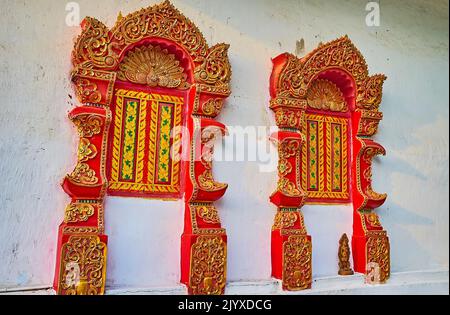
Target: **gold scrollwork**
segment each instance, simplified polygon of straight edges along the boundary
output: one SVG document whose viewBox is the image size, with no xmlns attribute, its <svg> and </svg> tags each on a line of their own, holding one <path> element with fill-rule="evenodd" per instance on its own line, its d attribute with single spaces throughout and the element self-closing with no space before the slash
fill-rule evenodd
<svg viewBox="0 0 450 315">
<path fill-rule="evenodd" d="M 210 49 L 209 53 L 200 67 L 195 70 L 194 74 L 197 81 L 202 83 L 214 85 L 222 85 L 226 86 L 230 83 L 232 71 L 231 70 L 231 66 L 228 59 L 228 53 L 229 45 L 225 44 L 218 44 Z"/>
<path fill-rule="evenodd" d="M 312 244 L 307 236 L 290 236 L 283 246 L 283 285 L 287 290 L 294 291 L 309 289 L 312 283 Z"/>
<path fill-rule="evenodd" d="M 212 170 L 208 169 L 206 170 L 205 170 L 203 174 L 198 177 L 198 182 L 201 189 L 209 192 L 213 192 L 222 190 L 227 188 L 229 186 L 226 184 L 215 182 L 215 181 L 213 177 Z"/>
<path fill-rule="evenodd" d="M 370 137 L 376 134 L 378 131 L 379 120 L 375 120 L 363 119 L 362 120 L 359 126 L 358 134 L 364 136 L 368 136 Z"/>
<path fill-rule="evenodd" d="M 93 205 L 86 203 L 70 203 L 72 204 L 68 205 L 65 211 L 65 222 L 68 223 L 87 222 L 91 216 L 92 217 L 95 213 L 95 208 Z"/>
<path fill-rule="evenodd" d="M 202 105 L 202 111 L 204 115 L 211 116 L 215 117 L 215 116 L 219 115 L 223 107 L 224 100 L 219 98 L 215 98 L 217 99 L 211 99 L 206 102 Z"/>
<path fill-rule="evenodd" d="M 277 126 L 286 128 L 301 129 L 303 122 L 304 117 L 300 111 L 296 110 L 291 111 L 291 110 L 280 109 L 275 111 L 275 115 Z"/>
<path fill-rule="evenodd" d="M 98 90 L 98 85 L 85 78 L 79 78 L 74 81 L 76 88 L 77 94 L 80 100 L 80 102 L 85 103 L 98 103 L 101 101 L 102 97 L 101 93 Z"/>
<path fill-rule="evenodd" d="M 86 162 L 96 157 L 98 153 L 97 149 L 89 140 L 85 138 L 81 138 L 78 151 L 78 161 L 81 162 Z"/>
<path fill-rule="evenodd" d="M 59 294 L 74 295 L 100 295 L 104 294 L 106 273 L 106 258 L 107 248 L 106 244 L 102 242 L 98 236 L 72 236 L 66 244 L 62 246 L 61 263 L 60 290 Z"/>
<path fill-rule="evenodd" d="M 226 273 L 227 251 L 227 247 L 221 236 L 202 236 L 204 235 L 198 237 L 196 243 L 192 246 L 190 280 L 190 287 L 194 295 L 219 295 L 223 294 L 226 283 Z"/>
<path fill-rule="evenodd" d="M 358 107 L 364 109 L 373 111 L 377 111 L 382 101 L 382 95 L 383 85 L 387 78 L 385 75 L 376 75 L 368 78 L 359 86 L 358 92 L 357 103 Z"/>
<path fill-rule="evenodd" d="M 377 228 L 382 227 L 381 223 L 377 214 L 372 212 L 372 213 L 365 214 L 366 217 L 369 224 L 373 227 Z"/>
<path fill-rule="evenodd" d="M 293 182 L 286 176 L 291 174 L 293 170 L 293 166 L 288 160 L 289 158 L 297 156 L 297 159 L 300 155 L 301 140 L 287 140 L 280 143 L 279 150 L 279 164 L 278 168 L 280 177 L 278 183 L 278 190 L 287 196 L 292 197 L 300 197 L 306 195 L 299 189 L 300 185 Z M 295 162 L 298 163 L 298 161 Z"/>
<path fill-rule="evenodd" d="M 88 164 L 84 163 L 78 163 L 75 169 L 68 177 L 74 183 L 83 185 L 90 186 L 98 184 L 99 180 L 94 170 L 92 170 Z"/>
<path fill-rule="evenodd" d="M 219 217 L 217 209 L 212 204 L 210 205 L 200 205 L 196 207 L 196 211 L 198 215 L 205 223 L 214 224 L 220 224 L 220 217 Z"/>
<path fill-rule="evenodd" d="M 209 48 L 203 35 L 194 24 L 177 10 L 168 0 L 163 3 L 141 10 L 118 19 L 115 26 L 110 30 L 101 22 L 88 16 L 85 20 L 82 34 L 77 39 L 73 53 L 73 62 L 75 66 L 81 65 L 86 68 L 113 69 L 118 65 L 122 54 L 129 46 L 149 37 L 159 37 L 173 41 L 182 46 L 189 54 L 198 67 L 195 72 L 195 77 L 199 83 L 205 83 L 212 86 L 229 86 L 231 70 L 227 55 L 228 45 L 222 44 Z"/>
<path fill-rule="evenodd" d="M 347 36 L 341 38 L 320 46 L 306 57 L 300 59 L 293 55 L 288 55 L 287 62 L 278 79 L 277 86 L 277 94 L 276 99 L 289 98 L 305 98 L 311 85 L 316 79 L 319 73 L 329 69 L 335 69 L 342 70 L 352 76 L 356 84 L 357 93 L 356 102 L 358 108 L 364 109 L 376 112 L 378 110 L 382 97 L 382 88 L 387 76 L 381 75 L 377 75 L 370 77 L 367 64 L 364 58 L 360 52 L 354 45 Z"/>
<path fill-rule="evenodd" d="M 296 212 L 278 211 L 275 218 L 275 222 L 273 226 L 273 230 L 283 229 L 287 229 L 293 227 L 298 220 L 298 215 Z"/>
<path fill-rule="evenodd" d="M 78 130 L 80 137 L 86 138 L 90 138 L 101 133 L 103 124 L 103 122 L 101 118 L 97 116 L 93 115 L 81 115 L 74 117 L 72 120 L 75 125 L 78 129 Z"/>
<path fill-rule="evenodd" d="M 388 237 L 384 235 L 373 234 L 368 236 L 367 247 L 367 264 L 375 264 L 379 267 L 380 275 L 380 282 L 383 283 L 387 281 L 390 277 L 390 246 Z"/>
</svg>

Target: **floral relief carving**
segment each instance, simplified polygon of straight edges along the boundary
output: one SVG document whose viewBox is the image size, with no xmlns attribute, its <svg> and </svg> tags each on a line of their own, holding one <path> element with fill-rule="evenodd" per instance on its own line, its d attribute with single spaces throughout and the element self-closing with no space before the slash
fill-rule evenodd
<svg viewBox="0 0 450 315">
<path fill-rule="evenodd" d="M 199 236 L 192 248 L 192 262 L 190 280 L 190 285 L 194 295 L 218 295 L 222 294 L 226 284 L 226 258 L 227 250 L 226 245 L 221 236 Z"/>
<path fill-rule="evenodd" d="M 69 180 L 70 180 L 75 183 L 82 185 L 90 186 L 95 185 L 99 183 L 99 180 L 94 170 L 92 170 L 88 164 L 84 163 L 78 163 L 75 169 L 71 174 L 67 176 Z"/>
<path fill-rule="evenodd" d="M 390 277 L 390 249 L 389 240 L 387 236 L 374 233 L 368 236 L 367 247 L 367 261 L 368 265 L 372 264 L 376 264 L 377 268 L 379 272 L 379 281 L 384 284 Z"/>
<path fill-rule="evenodd" d="M 197 209 L 197 213 L 200 218 L 206 223 L 213 224 L 220 224 L 220 220 L 217 209 L 211 204 L 212 205 L 206 205 L 198 206 Z"/>
<path fill-rule="evenodd" d="M 102 97 L 101 93 L 98 90 L 98 86 L 94 83 L 87 79 L 83 78 L 79 78 L 74 81 L 74 83 L 76 87 L 77 94 L 81 102 L 86 104 L 87 103 L 98 103 L 101 101 Z"/>
<path fill-rule="evenodd" d="M 85 138 L 81 138 L 78 151 L 78 158 L 79 162 L 86 162 L 96 157 L 98 153 L 97 149 L 89 140 Z"/>
<path fill-rule="evenodd" d="M 115 26 L 110 30 L 102 23 L 96 19 L 88 17 L 84 22 L 83 32 L 77 40 L 73 53 L 73 61 L 74 65 L 86 68 L 113 69 L 119 65 L 120 56 L 128 46 L 150 37 L 159 37 L 173 41 L 181 45 L 190 55 L 196 65 L 195 76 L 197 82 L 215 86 L 228 86 L 231 78 L 231 67 L 227 58 L 228 45 L 222 44 L 209 48 L 204 37 L 195 25 L 175 8 L 169 1 L 165 2 L 119 18 Z"/>
<path fill-rule="evenodd" d="M 60 282 L 62 286 L 61 289 L 64 290 L 66 295 L 99 295 L 104 293 L 105 286 L 106 266 L 106 244 L 102 242 L 98 236 L 72 236 L 69 240 L 62 248 L 61 265 L 62 270 L 61 275 Z"/>
<path fill-rule="evenodd" d="M 85 203 L 72 203 L 66 208 L 65 215 L 65 222 L 68 223 L 84 222 L 88 221 L 90 217 L 92 217 L 95 213 L 95 208 L 93 205 Z"/>
<path fill-rule="evenodd" d="M 298 220 L 299 218 L 298 214 L 296 212 L 288 211 L 278 211 L 275 218 L 275 222 L 273 228 L 273 230 L 281 229 L 285 229 L 292 228 Z"/>
<path fill-rule="evenodd" d="M 290 236 L 283 246 L 283 284 L 288 290 L 293 291 L 302 290 L 310 288 L 312 283 L 312 267 L 311 263 L 312 257 L 312 244 L 307 236 Z"/>
<path fill-rule="evenodd" d="M 103 124 L 102 120 L 100 117 L 93 115 L 81 115 L 74 117 L 72 120 L 78 129 L 78 134 L 79 132 L 80 137 L 86 138 L 90 138 L 101 133 Z"/>
</svg>

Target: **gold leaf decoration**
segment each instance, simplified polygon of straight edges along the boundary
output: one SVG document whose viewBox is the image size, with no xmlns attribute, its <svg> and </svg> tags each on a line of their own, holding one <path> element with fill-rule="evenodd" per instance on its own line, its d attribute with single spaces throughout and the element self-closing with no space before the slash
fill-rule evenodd
<svg viewBox="0 0 450 315">
<path fill-rule="evenodd" d="M 91 169 L 89 165 L 85 163 L 78 163 L 74 171 L 69 175 L 68 176 L 69 180 L 77 184 L 85 185 L 86 186 L 90 186 L 98 184 L 99 180 L 96 176 L 96 175 L 95 171 Z"/>
<path fill-rule="evenodd" d="M 348 107 L 343 94 L 341 90 L 332 82 L 328 80 L 319 79 L 313 82 L 308 92 L 307 97 L 309 107 L 314 109 L 330 111 L 337 112 L 344 112 L 348 111 Z"/>
<path fill-rule="evenodd" d="M 192 254 L 191 252 L 192 262 L 190 280 L 190 286 L 194 295 L 218 295 L 223 294 L 226 283 L 226 269 L 227 247 L 221 236 L 199 236 L 196 243 L 192 247 Z"/>
<path fill-rule="evenodd" d="M 62 248 L 61 259 L 61 278 L 60 276 L 61 291 L 64 290 L 65 295 L 100 295 L 104 294 L 106 273 L 106 254 L 107 248 L 106 244 L 102 242 L 98 236 L 74 236 L 69 239 L 68 243 L 64 244 Z"/>
<path fill-rule="evenodd" d="M 220 224 L 220 220 L 217 209 L 212 205 L 203 205 L 197 207 L 197 213 L 200 218 L 206 223 L 213 224 Z"/>
<path fill-rule="evenodd" d="M 290 236 L 288 240 L 284 243 L 283 250 L 283 286 L 288 290 L 293 291 L 304 290 L 310 288 L 312 283 L 312 244 L 307 236 Z"/>
<path fill-rule="evenodd" d="M 163 49 L 159 46 L 148 45 L 143 47 L 138 47 L 128 53 L 122 62 L 119 67 L 118 78 L 121 80 L 139 84 L 144 84 L 153 87 L 176 88 L 185 90 L 191 87 L 187 80 L 187 76 L 184 71 L 183 67 L 180 66 L 180 62 L 176 59 L 175 55 L 169 53 L 167 49 Z"/>
<path fill-rule="evenodd" d="M 367 265 L 375 264 L 379 269 L 379 273 L 380 279 L 378 279 L 381 283 L 385 283 L 390 277 L 390 249 L 389 238 L 385 235 L 375 233 L 368 236 L 367 247 Z"/>
<path fill-rule="evenodd" d="M 95 214 L 95 209 L 93 205 L 84 203 L 72 203 L 66 208 L 65 215 L 65 222 L 68 223 L 86 222 L 91 217 Z"/>
</svg>

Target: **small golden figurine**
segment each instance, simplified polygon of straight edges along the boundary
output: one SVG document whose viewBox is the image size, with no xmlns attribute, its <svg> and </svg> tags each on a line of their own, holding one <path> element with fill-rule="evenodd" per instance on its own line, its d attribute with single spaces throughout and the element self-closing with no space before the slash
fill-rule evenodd
<svg viewBox="0 0 450 315">
<path fill-rule="evenodd" d="M 341 238 L 339 242 L 339 250 L 338 254 L 339 260 L 339 275 L 344 276 L 354 275 L 354 272 L 351 267 L 350 262 L 350 253 L 349 240 L 346 233 Z"/>
</svg>

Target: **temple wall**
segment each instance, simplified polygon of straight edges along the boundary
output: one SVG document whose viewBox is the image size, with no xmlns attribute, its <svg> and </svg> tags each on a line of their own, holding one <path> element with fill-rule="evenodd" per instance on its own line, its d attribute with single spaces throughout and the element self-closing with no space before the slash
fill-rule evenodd
<svg viewBox="0 0 450 315">
<path fill-rule="evenodd" d="M 172 0 L 174 4 L 200 28 L 209 43 L 226 42 L 231 44 L 230 57 L 233 68 L 232 94 L 219 120 L 229 126 L 270 126 L 275 124 L 268 107 L 271 58 L 286 51 L 302 55 L 312 50 L 319 44 L 347 34 L 364 55 L 373 74 L 381 72 L 388 76 L 381 108 L 385 115 L 375 140 L 386 147 L 389 156 L 374 161 L 374 190 L 389 193 L 388 202 L 377 211 L 392 241 L 392 272 L 448 270 L 449 252 L 449 176 L 448 1 L 381 1 L 381 27 L 366 27 L 366 1 L 290 0 Z M 74 40 L 81 28 L 66 26 L 66 1 L 52 0 L 0 0 L 0 94 L 1 98 L 0 133 L 0 289 L 51 285 L 54 271 L 57 231 L 69 199 L 59 186 L 65 174 L 71 171 L 76 163 L 77 135 L 66 114 L 77 105 L 69 80 L 70 56 Z M 183 210 L 180 202 L 108 198 L 106 205 L 106 224 L 109 237 L 108 284 L 114 287 L 169 287 L 179 282 L 180 238 L 183 228 Z M 215 173 L 217 179 L 230 185 L 228 192 L 217 205 L 229 238 L 228 281 L 270 280 L 270 233 L 276 208 L 267 201 L 276 186 L 277 172 L 261 172 L 261 163 L 247 162 L 216 162 Z M 352 233 L 352 206 L 304 206 L 306 224 L 313 239 L 313 265 L 315 277 L 336 276 L 338 241 L 343 232 Z M 154 0 L 102 0 L 94 1 L 80 0 L 81 16 L 92 15 L 112 27 L 120 10 L 125 14 L 159 2 Z M 259 141 L 265 144 L 268 134 L 259 134 Z M 232 145 L 231 139 L 226 139 L 224 145 Z M 304 50 L 299 44 L 304 39 Z"/>
</svg>

